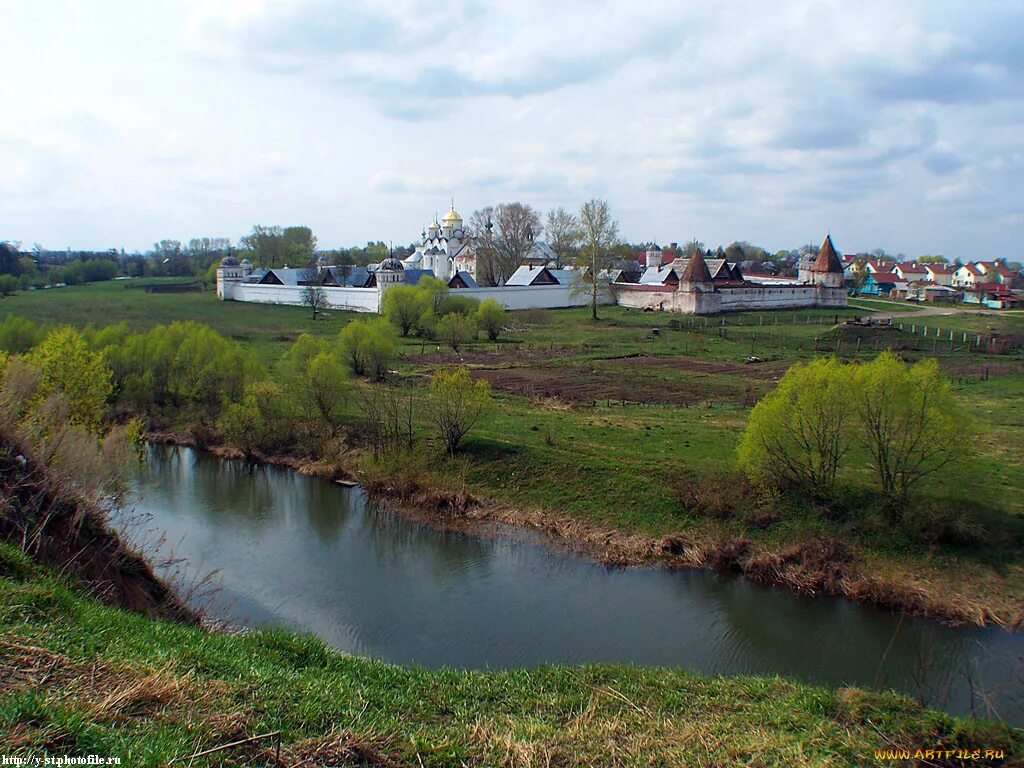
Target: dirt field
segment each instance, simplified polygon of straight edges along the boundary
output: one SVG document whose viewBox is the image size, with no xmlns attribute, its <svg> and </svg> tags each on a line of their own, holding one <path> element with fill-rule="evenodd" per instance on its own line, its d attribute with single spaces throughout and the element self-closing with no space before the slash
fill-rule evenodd
<svg viewBox="0 0 1024 768">
<path fill-rule="evenodd" d="M 700 405 L 709 401 L 751 405 L 775 383 L 789 365 L 785 363 L 765 363 L 743 364 L 676 356 L 664 358 L 646 357 L 629 357 L 558 366 L 550 365 L 503 368 L 477 368 L 470 371 L 474 378 L 488 380 L 496 389 L 532 398 L 557 399 L 570 404 L 610 400 L 637 403 Z"/>
</svg>

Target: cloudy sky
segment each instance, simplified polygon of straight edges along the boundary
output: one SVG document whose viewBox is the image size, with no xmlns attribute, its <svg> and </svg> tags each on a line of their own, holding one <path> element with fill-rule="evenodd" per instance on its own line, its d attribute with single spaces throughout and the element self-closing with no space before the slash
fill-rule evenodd
<svg viewBox="0 0 1024 768">
<path fill-rule="evenodd" d="M 624 237 L 632 241 L 700 239 L 713 246 L 743 239 L 774 249 L 820 240 L 828 228 L 844 253 L 881 247 L 910 255 L 936 252 L 959 258 L 1021 257 L 1024 227 L 1024 2 L 839 1 L 702 3 L 694 2 L 445 1 L 203 0 L 184 2 L 5 0 L 0 5 L 5 50 L 0 65 L 0 238 L 62 247 L 147 249 L 155 239 L 243 235 L 254 224 L 310 224 L 326 248 L 378 239 L 409 243 L 452 196 L 464 216 L 482 205 L 519 199 L 543 210 L 600 196 L 610 201 Z"/>
</svg>

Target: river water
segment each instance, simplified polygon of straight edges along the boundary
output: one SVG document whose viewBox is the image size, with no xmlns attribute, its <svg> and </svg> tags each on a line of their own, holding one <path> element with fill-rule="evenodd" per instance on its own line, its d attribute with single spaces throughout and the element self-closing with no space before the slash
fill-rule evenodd
<svg viewBox="0 0 1024 768">
<path fill-rule="evenodd" d="M 215 570 L 216 594 L 198 595 L 216 615 L 247 627 L 278 625 L 313 633 L 338 650 L 398 663 L 465 668 L 527 667 L 548 663 L 608 663 L 681 667 L 710 675 L 780 675 L 831 686 L 851 685 L 895 689 L 955 713 L 991 714 L 987 699 L 1002 718 L 1024 726 L 1024 636 L 995 629 L 951 628 L 836 599 L 812 599 L 703 571 L 608 569 L 575 556 L 554 552 L 523 534 L 485 538 L 435 531 L 368 504 L 362 491 L 273 467 L 248 465 L 185 448 L 152 446 L 137 481 L 134 512 L 120 522 L 133 538 L 159 544 L 161 554 L 185 559 L 169 569 L 188 584 Z"/>
</svg>

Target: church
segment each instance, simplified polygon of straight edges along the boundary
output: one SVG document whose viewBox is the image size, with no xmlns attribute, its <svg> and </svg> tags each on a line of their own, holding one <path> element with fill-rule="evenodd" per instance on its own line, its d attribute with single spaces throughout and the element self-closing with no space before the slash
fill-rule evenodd
<svg viewBox="0 0 1024 768">
<path fill-rule="evenodd" d="M 452 204 L 449 211 L 439 223 L 436 214 L 432 222 L 422 233 L 422 240 L 413 253 L 403 261 L 404 269 L 427 270 L 447 284 L 457 273 L 468 272 L 472 278 L 476 279 L 476 258 L 470 238 L 465 229 L 463 220 Z"/>
</svg>

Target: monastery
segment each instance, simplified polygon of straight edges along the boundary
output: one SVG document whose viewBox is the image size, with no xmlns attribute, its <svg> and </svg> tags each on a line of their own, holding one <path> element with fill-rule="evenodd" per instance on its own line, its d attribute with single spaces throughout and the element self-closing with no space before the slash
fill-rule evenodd
<svg viewBox="0 0 1024 768">
<path fill-rule="evenodd" d="M 494 299 L 510 310 L 585 306 L 591 301 L 584 274 L 576 269 L 555 269 L 553 264 L 540 265 L 533 256 L 544 251 L 535 247 L 530 257 L 502 287 L 480 287 L 476 282 L 476 255 L 462 218 L 453 206 L 440 223 L 435 216 L 412 255 L 403 260 L 392 257 L 366 267 L 337 267 L 323 265 L 300 269 L 257 269 L 247 260 L 225 257 L 217 271 L 217 290 L 219 299 L 261 303 L 302 305 L 309 285 L 322 287 L 332 308 L 380 313 L 386 291 L 396 285 L 414 285 L 425 276 L 441 279 L 452 293 L 482 300 Z M 602 270 L 600 302 L 645 310 L 704 315 L 732 312 L 821 307 L 833 308 L 846 306 L 843 265 L 830 236 L 826 236 L 815 259 L 802 264 L 797 279 L 767 277 L 745 278 L 738 265 L 704 252 L 662 263 L 663 252 L 655 244 L 646 253 L 646 268 L 638 282 L 631 282 L 621 270 Z"/>
</svg>

